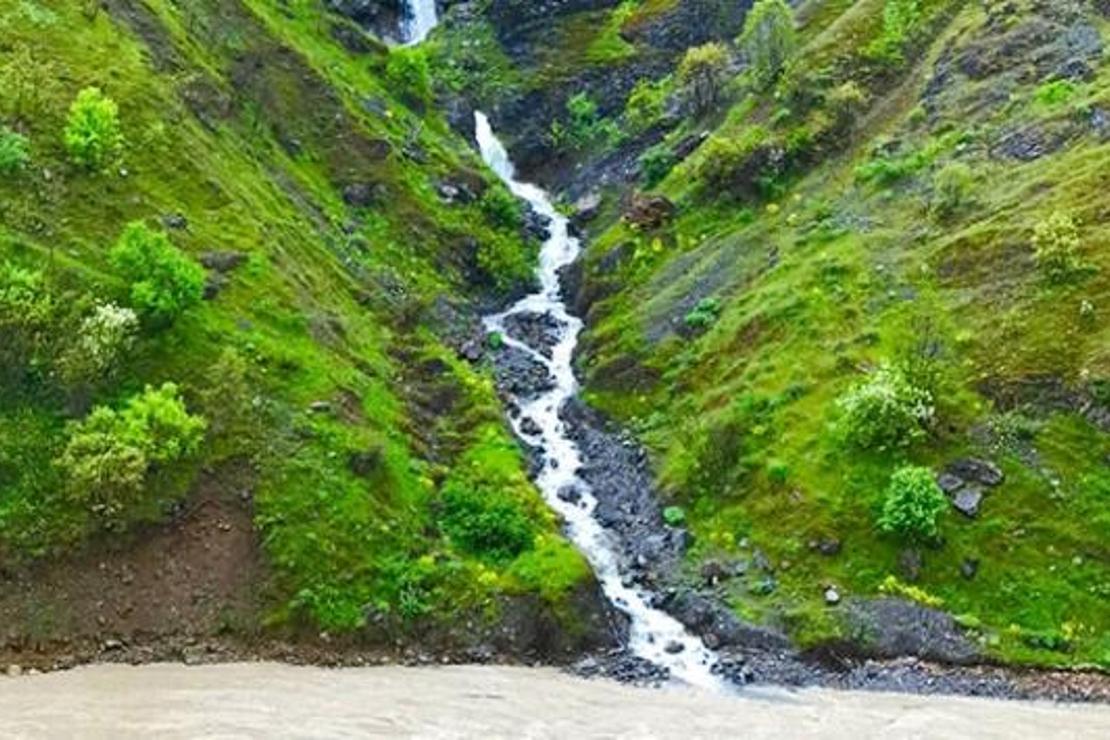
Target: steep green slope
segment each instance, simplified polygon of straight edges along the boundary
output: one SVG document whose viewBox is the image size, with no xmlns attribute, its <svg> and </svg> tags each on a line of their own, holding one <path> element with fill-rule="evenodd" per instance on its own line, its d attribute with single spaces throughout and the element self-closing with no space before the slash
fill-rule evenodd
<svg viewBox="0 0 1110 740">
<path fill-rule="evenodd" d="M 989 655 L 1024 663 L 1110 665 L 1110 395 L 1110 265 L 1102 188 L 1107 156 L 1105 110 L 1110 74 L 1102 63 L 1106 19 L 1087 3 L 917 2 L 908 27 L 894 28 L 882 2 L 807 2 L 797 11 L 801 44 L 786 74 L 764 91 L 746 74 L 730 83 L 732 107 L 723 118 L 687 119 L 667 135 L 666 145 L 676 152 L 703 129 L 713 135 L 657 187 L 679 207 L 676 218 L 659 226 L 623 221 L 598 234 L 591 244 L 579 301 L 591 324 L 582 361 L 591 401 L 635 428 L 658 454 L 661 481 L 697 536 L 688 564 L 693 577 L 709 559 L 751 565 L 718 588 L 741 615 L 786 627 L 803 645 L 857 637 L 843 607 L 825 604 L 829 585 L 851 600 L 894 594 L 953 612 Z M 894 471 L 912 464 L 940 473 L 967 457 L 997 463 L 1006 480 L 987 487 L 973 517 L 945 503 L 938 536 L 913 539 L 880 531 L 886 491 Z M 920 391 L 927 407 L 914 411 L 889 373 Z M 856 402 L 868 393 L 891 404 Z"/>
<path fill-rule="evenodd" d="M 343 631 L 375 624 L 375 636 L 427 623 L 443 632 L 464 616 L 496 624 L 499 608 L 515 595 L 536 596 L 574 632 L 576 615 L 565 601 L 592 583 L 582 558 L 559 537 L 554 521 L 525 477 L 521 454 L 505 429 L 489 375 L 456 357 L 457 342 L 469 338 L 476 303 L 503 296 L 529 279 L 533 254 L 508 195 L 430 106 L 420 55 L 388 50 L 315 2 L 113 0 L 107 4 L 8 0 L 0 4 L 0 87 L 17 92 L 0 101 L 0 123 L 29 142 L 27 163 L 0 176 L 0 265 L 7 265 L 3 329 L 29 338 L 26 353 L 6 355 L 0 413 L 0 572 L 103 548 L 118 548 L 145 537 L 146 523 L 178 516 L 192 506 L 198 470 L 218 479 L 247 468 L 245 484 L 273 581 L 254 619 Z M 77 386 L 63 382 L 60 359 L 81 339 L 94 303 L 132 306 L 136 296 L 108 255 L 127 224 L 140 220 L 175 246 L 208 267 L 207 298 L 172 322 L 143 322 L 131 350 Z M 142 467 L 139 485 L 121 480 L 117 462 L 159 429 L 121 432 L 102 448 L 95 492 L 75 483 L 72 469 L 57 461 L 93 408 L 123 408 L 143 387 L 175 383 L 188 411 L 206 422 L 204 442 Z M 125 147 L 100 170 L 78 167 L 62 144 L 68 109 L 80 89 L 94 86 L 118 104 Z M 49 307 L 40 323 L 27 324 L 12 275 L 39 278 L 29 298 Z"/>
</svg>

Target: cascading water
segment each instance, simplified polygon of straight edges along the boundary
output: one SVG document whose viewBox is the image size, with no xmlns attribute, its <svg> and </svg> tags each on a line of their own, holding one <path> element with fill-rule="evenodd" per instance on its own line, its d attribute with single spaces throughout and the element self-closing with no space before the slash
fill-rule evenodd
<svg viewBox="0 0 1110 740">
<path fill-rule="evenodd" d="M 669 669 L 672 676 L 690 684 L 719 690 L 726 685 L 712 670 L 716 657 L 673 617 L 648 605 L 649 594 L 624 584 L 611 537 L 593 515 L 597 502 L 586 483 L 576 474 L 583 462 L 578 448 L 558 415 L 560 407 L 577 392 L 578 386 L 572 367 L 572 357 L 582 326 L 581 320 L 569 314 L 561 296 L 559 269 L 574 262 L 580 250 L 579 241 L 568 233 L 568 219 L 558 212 L 542 188 L 516 180 L 514 167 L 485 115 L 478 111 L 476 136 L 484 160 L 518 197 L 530 203 L 536 212 L 550 219 L 550 235 L 541 250 L 539 268 L 540 290 L 520 300 L 505 312 L 485 317 L 485 328 L 502 336 L 505 344 L 525 352 L 548 368 L 555 380 L 555 387 L 532 401 L 521 404 L 521 413 L 512 424 L 521 437 L 543 448 L 545 466 L 535 481 L 550 506 L 563 516 L 567 524 L 567 535 L 587 557 L 607 598 L 630 618 L 630 652 Z M 504 321 L 512 315 L 531 313 L 552 315 L 560 326 L 558 340 L 549 358 L 537 350 L 508 336 Z M 575 486 L 582 496 L 574 502 L 561 499 L 557 493 L 569 486 Z M 533 419 L 541 433 L 531 435 L 522 429 L 524 419 Z"/>
<path fill-rule="evenodd" d="M 407 10 L 404 28 L 405 45 L 414 45 L 423 42 L 438 23 L 438 18 L 436 0 L 406 0 Z"/>
</svg>

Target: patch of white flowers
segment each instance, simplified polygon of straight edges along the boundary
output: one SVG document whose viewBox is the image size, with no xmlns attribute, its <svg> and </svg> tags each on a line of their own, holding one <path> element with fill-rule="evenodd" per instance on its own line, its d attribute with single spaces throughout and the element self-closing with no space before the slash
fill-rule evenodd
<svg viewBox="0 0 1110 740">
<path fill-rule="evenodd" d="M 59 369 L 65 381 L 71 384 L 94 381 L 110 374 L 122 356 L 133 347 L 139 323 L 136 313 L 130 309 L 110 303 L 101 303 L 82 321 L 77 338 L 65 351 L 59 361 Z"/>
<path fill-rule="evenodd" d="M 914 386 L 900 369 L 884 363 L 866 380 L 854 386 L 837 401 L 842 414 L 842 433 L 846 440 L 860 447 L 878 449 L 905 445 L 922 434 L 925 427 L 933 420 L 935 413 L 934 399 L 929 391 Z"/>
</svg>

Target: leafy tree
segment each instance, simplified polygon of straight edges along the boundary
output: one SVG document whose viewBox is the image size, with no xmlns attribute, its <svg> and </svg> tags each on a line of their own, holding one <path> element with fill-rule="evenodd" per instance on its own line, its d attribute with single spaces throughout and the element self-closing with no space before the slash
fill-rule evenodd
<svg viewBox="0 0 1110 740">
<path fill-rule="evenodd" d="M 700 115 L 712 109 L 718 102 L 726 76 L 729 59 L 727 50 L 724 45 L 716 42 L 711 42 L 687 50 L 678 68 L 678 80 L 695 113 Z"/>
<path fill-rule="evenodd" d="M 1050 282 L 1059 283 L 1066 282 L 1083 267 L 1079 254 L 1081 243 L 1078 224 L 1072 215 L 1060 212 L 1055 212 L 1034 226 L 1033 241 L 1034 253 L 1037 264 Z"/>
<path fill-rule="evenodd" d="M 205 282 L 205 273 L 202 267 L 174 246 L 164 232 L 152 230 L 141 222 L 133 222 L 127 226 L 110 254 L 111 263 L 130 284 L 130 297 L 132 304 L 146 318 L 156 323 L 165 324 L 171 323 L 186 310 L 202 300 Z"/>
<path fill-rule="evenodd" d="M 797 40 L 793 10 L 784 0 L 758 0 L 747 15 L 739 43 L 751 65 L 757 82 L 763 86 L 768 86 L 776 80 L 797 48 Z"/>
<path fill-rule="evenodd" d="M 939 520 L 949 503 L 936 482 L 932 471 L 924 467 L 906 466 L 897 470 L 892 476 L 886 492 L 878 522 L 879 529 L 884 532 L 899 535 L 910 540 L 924 540 L 935 539 L 939 533 Z"/>
<path fill-rule="evenodd" d="M 70 108 L 64 135 L 64 143 L 71 158 L 76 164 L 91 170 L 100 170 L 111 166 L 121 153 L 124 142 L 119 120 L 118 107 L 114 101 L 104 95 L 99 88 L 92 87 L 81 90 Z"/>
<path fill-rule="evenodd" d="M 923 434 L 923 426 L 933 418 L 934 411 L 932 394 L 911 384 L 901 370 L 884 363 L 866 380 L 854 386 L 836 402 L 842 413 L 839 432 L 846 442 L 862 449 L 882 450 L 906 446 Z"/>
<path fill-rule="evenodd" d="M 168 383 L 157 389 L 148 386 L 144 392 L 130 399 L 122 411 L 103 406 L 94 409 L 87 418 L 70 426 L 68 441 L 58 463 L 65 476 L 67 495 L 74 504 L 81 506 L 111 529 L 127 524 L 131 514 L 140 508 L 146 496 L 147 480 L 154 468 L 167 466 L 197 452 L 207 424 L 203 418 L 188 413 L 175 385 Z"/>
<path fill-rule="evenodd" d="M 0 126 L 0 175 L 10 175 L 24 169 L 29 159 L 28 148 L 28 142 L 26 137 L 6 127 Z"/>
</svg>

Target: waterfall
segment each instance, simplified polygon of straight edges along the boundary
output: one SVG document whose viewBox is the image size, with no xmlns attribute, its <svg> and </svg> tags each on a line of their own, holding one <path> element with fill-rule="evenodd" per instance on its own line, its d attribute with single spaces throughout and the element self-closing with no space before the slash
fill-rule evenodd
<svg viewBox="0 0 1110 740">
<path fill-rule="evenodd" d="M 559 213 L 543 189 L 517 180 L 513 164 L 484 114 L 477 112 L 476 133 L 482 157 L 517 197 L 529 202 L 536 212 L 550 219 L 550 235 L 540 251 L 538 271 L 540 290 L 522 299 L 505 312 L 485 317 L 485 328 L 502 336 L 505 344 L 524 352 L 545 365 L 555 379 L 555 387 L 532 401 L 521 400 L 521 414 L 512 422 L 517 433 L 530 443 L 542 448 L 545 464 L 535 482 L 550 507 L 564 517 L 567 537 L 582 551 L 592 567 L 607 599 L 630 618 L 630 652 L 669 669 L 672 676 L 690 684 L 719 690 L 726 684 L 713 672 L 716 656 L 671 616 L 649 605 L 650 594 L 624 582 L 612 537 L 594 516 L 597 501 L 587 484 L 577 474 L 583 463 L 579 450 L 558 414 L 561 405 L 577 393 L 578 385 L 572 366 L 572 357 L 583 323 L 570 314 L 561 296 L 559 269 L 575 261 L 580 251 L 580 241 L 570 235 L 568 219 Z M 508 336 L 503 322 L 512 315 L 531 312 L 552 315 L 562 329 L 550 358 L 531 347 Z M 561 499 L 557 493 L 569 485 L 581 491 L 581 498 L 572 502 Z M 522 429 L 522 421 L 529 418 L 535 421 L 541 433 L 533 435 Z"/>
<path fill-rule="evenodd" d="M 415 45 L 423 42 L 432 30 L 437 26 L 438 18 L 436 0 L 406 0 L 407 10 L 403 28 L 404 41 L 405 45 Z"/>
</svg>

